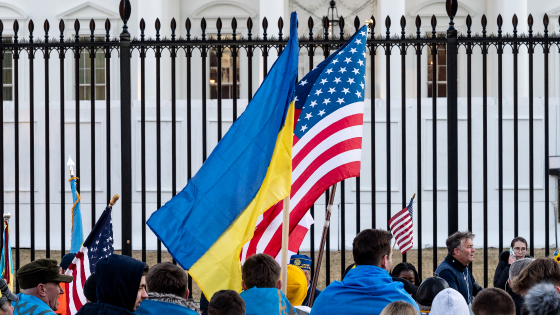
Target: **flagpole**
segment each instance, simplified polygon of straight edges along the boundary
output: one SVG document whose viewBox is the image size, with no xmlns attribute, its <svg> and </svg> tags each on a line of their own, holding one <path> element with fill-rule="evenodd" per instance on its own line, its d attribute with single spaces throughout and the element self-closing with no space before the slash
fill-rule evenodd
<svg viewBox="0 0 560 315">
<path fill-rule="evenodd" d="M 310 292 L 310 296 L 308 300 L 308 306 L 311 308 L 313 304 L 315 291 L 317 286 L 318 278 L 321 264 L 328 230 L 330 223 L 330 218 L 334 201 L 334 197 L 336 192 L 337 184 L 336 182 L 331 188 L 329 203 L 327 207 L 325 219 L 318 255 L 317 261 L 312 284 Z"/>
<path fill-rule="evenodd" d="M 287 292 L 287 273 L 288 255 L 289 233 L 289 224 L 290 200 L 290 196 L 283 199 L 283 214 L 282 237 L 282 241 L 281 264 L 281 273 L 282 291 L 286 296 Z"/>
</svg>

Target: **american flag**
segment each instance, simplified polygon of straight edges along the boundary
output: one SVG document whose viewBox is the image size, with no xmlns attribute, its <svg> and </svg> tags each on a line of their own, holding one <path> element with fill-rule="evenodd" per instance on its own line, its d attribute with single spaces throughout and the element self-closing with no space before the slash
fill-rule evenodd
<svg viewBox="0 0 560 315">
<path fill-rule="evenodd" d="M 290 224 L 289 251 L 292 255 L 297 252 L 313 220 L 308 210 L 327 188 L 346 178 L 359 176 L 360 170 L 365 82 L 367 26 L 364 26 L 349 39 L 344 45 L 305 76 L 297 85 L 295 91 L 295 125 L 292 156 L 293 162 L 290 208 Z M 241 261 L 257 253 L 265 253 L 280 259 L 282 228 L 282 216 L 283 202 L 279 202 L 259 217 L 253 238 L 245 245 L 241 254 Z"/>
<path fill-rule="evenodd" d="M 389 222 L 389 226 L 402 254 L 406 253 L 410 249 L 413 247 L 413 199 L 411 198 L 409 205 L 390 218 Z"/>
<path fill-rule="evenodd" d="M 109 205 L 101 215 L 91 232 L 83 244 L 80 250 L 73 261 L 67 269 L 66 274 L 71 276 L 75 279 L 69 284 L 67 293 L 69 304 L 68 308 L 72 315 L 76 314 L 78 311 L 87 301 L 83 293 L 83 289 L 85 282 L 89 276 L 95 272 L 95 266 L 99 259 L 107 257 L 114 253 L 113 242 L 113 233 L 111 212 L 112 210 Z"/>
</svg>

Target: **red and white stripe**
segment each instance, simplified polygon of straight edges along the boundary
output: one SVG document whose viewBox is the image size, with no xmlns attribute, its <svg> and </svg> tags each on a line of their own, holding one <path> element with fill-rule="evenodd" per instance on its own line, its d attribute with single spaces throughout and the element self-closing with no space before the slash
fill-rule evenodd
<svg viewBox="0 0 560 315">
<path fill-rule="evenodd" d="M 73 281 L 68 286 L 69 290 L 65 293 L 68 295 L 69 305 L 69 309 L 72 315 L 76 314 L 83 305 L 87 303 L 87 300 L 83 292 L 83 288 L 86 280 L 91 274 L 90 269 L 90 265 L 88 257 L 88 248 L 84 246 L 80 250 L 68 268 L 65 274 L 73 277 Z"/>
<path fill-rule="evenodd" d="M 404 254 L 413 247 L 413 224 L 408 207 L 406 207 L 400 211 L 393 216 L 389 221 L 389 226 L 394 237 L 400 250 Z"/>
<path fill-rule="evenodd" d="M 292 157 L 292 180 L 290 206 L 290 227 L 289 250 L 292 254 L 297 252 L 313 220 L 308 210 L 327 188 L 334 184 L 346 178 L 359 176 L 361 159 L 363 116 L 363 102 L 357 102 L 343 107 L 325 117 L 314 126 L 299 140 L 294 134 Z M 282 216 L 283 202 L 279 202 L 260 216 L 258 220 L 253 238 L 243 248 L 241 255 L 241 263 L 248 257 L 258 253 L 265 253 L 278 258 L 281 248 L 282 224 Z"/>
</svg>

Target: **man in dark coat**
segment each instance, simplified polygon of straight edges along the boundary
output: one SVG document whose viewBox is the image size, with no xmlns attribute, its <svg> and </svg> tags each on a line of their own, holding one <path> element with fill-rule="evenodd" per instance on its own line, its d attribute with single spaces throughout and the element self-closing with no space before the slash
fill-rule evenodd
<svg viewBox="0 0 560 315">
<path fill-rule="evenodd" d="M 311 265 L 311 258 L 305 255 L 292 255 L 290 259 L 290 264 L 298 267 L 302 269 L 306 277 L 308 286 L 306 299 L 302 302 L 302 306 L 309 306 L 309 297 L 310 299 L 312 285 L 310 269 Z M 315 301 L 321 292 L 322 291 L 316 288 L 315 289 L 314 297 L 313 301 Z"/>
<path fill-rule="evenodd" d="M 148 297 L 146 290 L 146 282 L 144 273 L 146 264 L 130 257 L 114 254 L 106 258 L 100 259 L 96 265 L 97 287 L 97 303 L 87 303 L 78 311 L 77 315 L 92 315 L 96 314 L 109 315 L 131 315 L 139 307 L 141 302 Z"/>
<path fill-rule="evenodd" d="M 473 299 L 483 288 L 477 283 L 467 265 L 474 260 L 474 254 L 475 250 L 473 244 L 474 235 L 470 231 L 462 232 L 458 231 L 447 238 L 446 243 L 448 251 L 448 255 L 442 263 L 438 267 L 435 272 L 440 277 L 447 281 L 449 287 L 457 291 L 462 294 L 469 308 L 472 306 Z"/>
</svg>

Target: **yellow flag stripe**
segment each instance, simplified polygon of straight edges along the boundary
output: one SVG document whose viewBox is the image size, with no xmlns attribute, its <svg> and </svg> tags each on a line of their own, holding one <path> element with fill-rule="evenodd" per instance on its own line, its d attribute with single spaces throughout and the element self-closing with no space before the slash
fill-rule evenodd
<svg viewBox="0 0 560 315">
<path fill-rule="evenodd" d="M 264 180 L 256 196 L 231 225 L 210 248 L 190 269 L 189 273 L 200 287 L 209 301 L 214 293 L 220 290 L 227 289 L 241 292 L 241 276 L 240 255 L 243 245 L 250 240 L 253 236 L 257 219 L 263 212 L 290 194 L 292 166 L 292 152 L 294 113 L 294 102 L 292 101 L 285 119 L 285 123 L 278 135 L 275 148 Z"/>
</svg>

